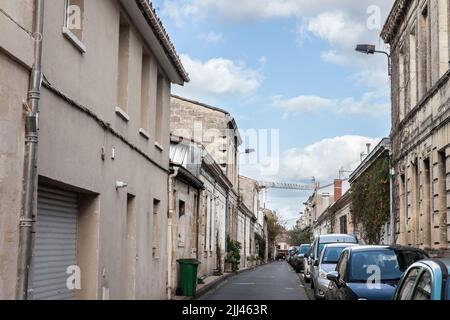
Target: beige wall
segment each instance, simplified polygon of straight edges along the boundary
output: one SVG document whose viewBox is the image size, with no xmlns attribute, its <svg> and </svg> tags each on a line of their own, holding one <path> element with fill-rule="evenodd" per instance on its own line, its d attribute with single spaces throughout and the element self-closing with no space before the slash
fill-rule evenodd
<svg viewBox="0 0 450 320">
<path fill-rule="evenodd" d="M 172 271 L 171 287 L 174 294 L 178 285 L 179 265 L 177 262 L 178 259 L 186 259 L 197 258 L 197 235 L 196 212 L 196 195 L 199 196 L 199 192 L 194 188 L 183 182 L 178 179 L 175 179 L 174 188 L 175 210 L 174 215 L 172 218 L 172 242 L 171 247 L 173 251 L 172 256 L 172 261 L 171 265 Z M 180 218 L 180 207 L 179 205 L 180 201 L 184 201 L 185 205 L 185 215 Z"/>
<path fill-rule="evenodd" d="M 64 8 L 63 1 L 46 1 L 43 46 L 43 71 L 52 88 L 44 84 L 42 91 L 38 156 L 38 172 L 40 181 L 68 188 L 80 194 L 80 234 L 89 238 L 79 241 L 78 263 L 82 266 L 82 283 L 90 283 L 78 298 L 101 299 L 105 293 L 110 298 L 164 299 L 166 295 L 167 267 L 167 222 L 168 198 L 167 185 L 169 162 L 170 81 L 165 77 L 162 89 L 163 110 L 161 123 L 162 149 L 155 146 L 156 79 L 158 70 L 164 74 L 155 59 L 151 59 L 150 88 L 150 127 L 148 139 L 140 134 L 141 65 L 144 42 L 136 29 L 132 27 L 130 46 L 128 122 L 114 112 L 117 105 L 118 45 L 120 6 L 116 0 L 85 1 L 83 39 L 87 52 L 83 53 L 62 34 Z M 29 66 L 33 63 L 33 43 L 30 37 L 34 0 L 16 1 L 0 0 L 0 8 L 8 13 L 8 18 L 0 11 L 0 28 L 7 37 L 0 37 L 0 68 L 4 76 L 0 78 L 0 130 L 3 138 L 0 142 L 0 230 L 2 235 L 0 245 L 0 298 L 10 299 L 14 297 L 16 278 L 18 237 L 18 218 L 20 210 L 21 180 L 23 168 L 23 138 L 22 101 L 26 99 Z M 153 220 L 153 199 L 160 200 L 161 221 L 160 244 L 160 255 L 153 257 L 151 241 Z M 128 182 L 128 188 L 115 190 L 116 181 Z M 127 257 L 126 251 L 130 244 L 134 249 L 135 260 Z M 127 202 L 132 208 L 133 219 L 127 219 Z M 134 278 L 131 293 L 129 275 L 130 271 Z M 25 31 L 12 22 L 11 18 L 24 27 Z M 111 159 L 113 147 L 116 159 Z M 129 203 L 128 196 L 135 197 Z M 13 62 L 10 56 L 20 63 Z"/>
<path fill-rule="evenodd" d="M 399 21 L 399 32 L 395 34 L 391 42 L 393 68 L 392 85 L 392 114 L 393 130 L 392 134 L 393 162 L 396 175 L 394 185 L 394 207 L 397 243 L 419 247 L 438 252 L 442 250 L 448 250 L 450 242 L 450 210 L 448 177 L 450 173 L 450 134 L 450 128 L 447 123 L 449 117 L 448 106 L 450 99 L 450 85 L 446 77 L 449 73 L 448 68 L 449 53 L 448 48 L 448 25 L 450 18 L 446 1 L 430 0 L 432 1 L 415 0 Z M 428 28 L 424 28 L 422 12 L 428 3 Z M 427 61 L 427 69 L 423 68 L 420 61 Z M 406 64 L 405 69 L 399 65 L 402 61 Z M 416 41 L 410 36 L 415 33 Z M 413 55 L 417 45 L 419 50 Z M 401 79 L 406 79 L 403 87 Z"/>
</svg>

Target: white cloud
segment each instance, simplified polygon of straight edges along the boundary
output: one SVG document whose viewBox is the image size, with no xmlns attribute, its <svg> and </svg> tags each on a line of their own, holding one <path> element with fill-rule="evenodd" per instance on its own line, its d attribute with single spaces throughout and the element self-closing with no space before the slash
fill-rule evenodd
<svg viewBox="0 0 450 320">
<path fill-rule="evenodd" d="M 333 101 L 329 99 L 324 98 L 315 96 L 300 96 L 285 100 L 282 96 L 276 96 L 273 100 L 273 105 L 279 108 L 285 109 L 288 113 L 293 112 L 297 113 L 302 112 L 311 113 L 320 111 L 325 108 L 329 108 L 333 106 Z"/>
<path fill-rule="evenodd" d="M 215 31 L 211 31 L 207 33 L 203 33 L 199 34 L 198 38 L 203 41 L 209 44 L 218 44 L 223 42 L 224 41 L 224 37 L 222 34 L 214 32 Z"/>
<path fill-rule="evenodd" d="M 327 62 L 344 66 L 350 66 L 358 69 L 362 72 L 367 71 L 372 74 L 376 72 L 384 78 L 379 81 L 371 81 L 371 86 L 378 84 L 384 88 L 388 80 L 385 57 L 378 55 L 368 57 L 354 51 L 355 45 L 359 43 L 374 43 L 381 49 L 387 49 L 378 36 L 394 0 L 296 0 L 242 0 L 234 2 L 231 6 L 229 0 L 193 0 L 189 1 L 173 0 L 166 0 L 164 4 L 164 12 L 178 22 L 184 19 L 194 20 L 214 16 L 230 23 L 267 20 L 268 19 L 286 19 L 291 18 L 297 20 L 297 42 L 301 44 L 307 39 L 314 37 L 326 41 L 330 47 L 321 53 L 321 57 Z M 386 71 L 381 74 L 380 70 Z"/>
<path fill-rule="evenodd" d="M 325 139 L 304 148 L 295 148 L 285 151 L 282 156 L 281 163 L 282 170 L 280 172 L 291 179 L 297 180 L 307 179 L 313 176 L 319 181 L 327 183 L 338 177 L 339 170 L 343 167 L 348 170 L 354 170 L 360 164 L 360 154 L 366 150 L 366 144 L 370 142 L 373 148 L 382 139 L 378 138 L 372 138 L 360 136 L 349 136 L 351 135 Z"/>
<path fill-rule="evenodd" d="M 292 148 L 287 150 L 280 155 L 276 161 L 280 163 L 278 173 L 268 176 L 264 174 L 263 166 L 254 163 L 241 165 L 241 173 L 258 180 L 300 183 L 304 184 L 310 183 L 312 176 L 323 186 L 332 183 L 334 179 L 339 178 L 339 170 L 343 168 L 350 171 L 356 169 L 360 163 L 361 157 L 361 153 L 366 152 L 367 148 L 366 144 L 370 142 L 372 150 L 381 140 L 381 138 L 377 138 L 353 135 L 347 135 L 324 139 L 302 148 Z M 302 204 L 308 197 L 312 191 L 293 191 L 291 192 L 274 190 L 270 189 L 268 197 L 268 207 L 275 210 L 286 220 L 290 220 L 288 224 L 293 225 L 298 214 L 303 208 Z M 322 189 L 323 192 L 333 192 L 332 188 Z M 345 188 L 348 189 L 348 184 L 345 184 Z"/>
<path fill-rule="evenodd" d="M 260 86 L 262 81 L 262 77 L 259 71 L 248 68 L 243 62 L 237 62 L 223 58 L 216 58 L 205 61 L 192 58 L 188 55 L 184 54 L 180 56 L 182 61 L 190 76 L 191 81 L 183 87 L 176 87 L 174 91 L 192 98 L 210 98 L 233 95 L 249 95 L 256 91 Z"/>
<path fill-rule="evenodd" d="M 275 96 L 272 102 L 273 106 L 285 110 L 285 117 L 292 115 L 299 115 L 307 113 L 316 113 L 322 111 L 328 111 L 337 114 L 363 115 L 376 117 L 383 116 L 389 113 L 390 109 L 390 105 L 386 96 L 383 91 L 366 92 L 360 99 L 355 99 L 354 97 L 350 97 L 342 99 L 331 99 L 315 96 L 300 96 L 288 99 L 284 99 L 283 96 Z"/>
</svg>

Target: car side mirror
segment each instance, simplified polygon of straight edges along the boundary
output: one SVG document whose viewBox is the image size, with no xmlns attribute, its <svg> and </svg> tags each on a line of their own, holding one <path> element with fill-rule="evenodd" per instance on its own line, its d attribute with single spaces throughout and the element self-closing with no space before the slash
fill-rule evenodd
<svg viewBox="0 0 450 320">
<path fill-rule="evenodd" d="M 339 272 L 335 271 L 334 271 L 327 273 L 327 279 L 337 284 L 338 282 L 339 276 Z"/>
<path fill-rule="evenodd" d="M 319 260 L 318 259 L 314 261 L 314 266 L 318 267 L 319 265 Z"/>
</svg>

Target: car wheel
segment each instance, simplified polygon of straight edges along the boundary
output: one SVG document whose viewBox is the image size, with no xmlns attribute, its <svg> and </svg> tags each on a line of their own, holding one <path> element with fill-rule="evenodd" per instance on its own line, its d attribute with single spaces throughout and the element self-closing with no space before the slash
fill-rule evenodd
<svg viewBox="0 0 450 320">
<path fill-rule="evenodd" d="M 314 296 L 316 300 L 322 300 L 322 297 L 319 296 L 317 292 L 317 288 L 314 288 Z"/>
<path fill-rule="evenodd" d="M 307 278 L 305 274 L 304 279 L 305 279 L 305 283 L 310 283 L 310 278 Z"/>
</svg>

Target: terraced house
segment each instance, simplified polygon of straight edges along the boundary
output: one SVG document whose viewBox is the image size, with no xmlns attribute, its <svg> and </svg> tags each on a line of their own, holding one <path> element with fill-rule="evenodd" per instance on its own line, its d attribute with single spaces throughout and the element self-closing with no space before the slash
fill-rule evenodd
<svg viewBox="0 0 450 320">
<path fill-rule="evenodd" d="M 169 150 L 170 146 L 169 129 L 171 84 L 184 84 L 188 77 L 168 36 L 149 1 L 145 0 L 68 0 L 64 1 L 18 0 L 0 2 L 0 69 L 3 76 L 0 80 L 0 257 L 0 299 L 164 299 L 168 290 L 168 260 L 167 253 Z M 66 281 L 72 274 L 75 290 L 69 290 Z"/>
<path fill-rule="evenodd" d="M 450 115 L 449 25 L 450 17 L 448 0 L 396 0 L 381 34 L 382 38 L 391 47 L 392 67 L 392 128 L 391 137 L 393 158 L 392 163 L 395 170 L 395 180 L 393 194 L 393 206 L 396 227 L 395 231 L 397 243 L 424 248 L 434 254 L 449 255 L 450 233 L 450 186 L 449 182 L 450 166 L 450 128 L 449 123 Z"/>
</svg>

